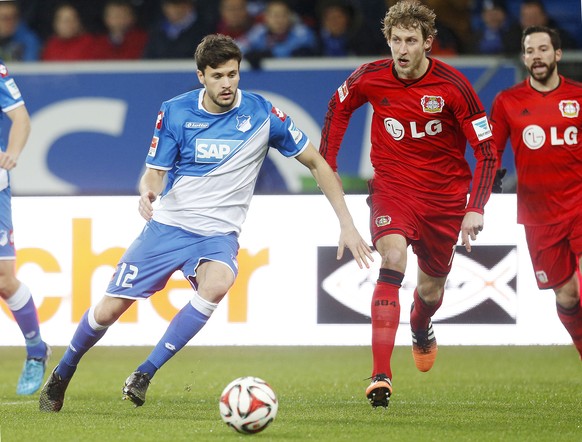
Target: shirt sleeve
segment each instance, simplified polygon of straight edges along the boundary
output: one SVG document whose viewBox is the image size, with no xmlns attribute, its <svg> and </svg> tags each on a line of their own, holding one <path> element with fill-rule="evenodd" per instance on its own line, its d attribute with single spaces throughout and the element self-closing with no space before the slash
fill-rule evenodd
<svg viewBox="0 0 582 442">
<path fill-rule="evenodd" d="M 472 187 L 467 210 L 482 213 L 484 212 L 484 207 L 490 197 L 497 167 L 497 158 L 495 149 L 493 139 L 490 137 L 476 144 L 472 144 L 473 149 L 476 160 L 476 165 L 472 182 Z M 485 121 L 489 125 L 487 118 L 484 116 L 481 121 Z"/>
<path fill-rule="evenodd" d="M 367 101 L 367 97 L 360 90 L 362 74 L 364 65 L 351 74 L 348 78 L 333 94 L 328 104 L 328 109 L 324 121 L 321 138 L 320 149 L 320 153 L 326 160 L 334 171 L 337 171 L 337 156 L 351 117 L 353 113 Z"/>
<path fill-rule="evenodd" d="M 14 79 L 9 76 L 7 69 L 4 65 L 0 63 L 0 106 L 3 112 L 7 112 L 24 104 L 24 102 L 20 91 Z"/>
<path fill-rule="evenodd" d="M 179 151 L 179 144 L 175 135 L 171 128 L 171 114 L 170 109 L 166 103 L 163 103 L 158 114 L 150 147 L 146 159 L 146 166 L 157 169 L 166 170 L 170 170 L 174 165 L 177 159 Z"/>
<path fill-rule="evenodd" d="M 286 157 L 294 157 L 298 155 L 307 147 L 309 140 L 306 134 L 297 127 L 291 117 L 278 108 L 270 104 L 271 110 L 269 114 L 270 122 L 270 128 L 269 147 L 274 147 Z"/>
<path fill-rule="evenodd" d="M 491 123 L 494 142 L 497 149 L 497 153 L 498 167 L 501 167 L 503 154 L 509 137 L 510 131 L 508 120 L 503 103 L 502 93 L 498 93 L 494 99 L 491 110 Z"/>
<path fill-rule="evenodd" d="M 485 206 L 490 196 L 497 166 L 497 154 L 488 118 L 478 97 L 468 82 L 464 82 L 464 86 L 459 89 L 461 96 L 458 100 L 457 111 L 457 118 L 461 123 L 463 132 L 474 153 L 476 164 L 473 176 L 471 192 L 466 211 L 473 211 L 483 214 Z"/>
</svg>

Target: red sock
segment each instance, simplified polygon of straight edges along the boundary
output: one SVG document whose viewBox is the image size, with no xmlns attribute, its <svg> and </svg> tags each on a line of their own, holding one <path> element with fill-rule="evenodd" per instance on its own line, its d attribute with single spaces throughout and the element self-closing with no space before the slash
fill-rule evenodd
<svg viewBox="0 0 582 442">
<path fill-rule="evenodd" d="M 582 358 L 582 309 L 579 302 L 574 307 L 567 309 L 558 304 L 556 304 L 558 316 L 560 320 L 570 335 L 576 348 L 580 355 L 581 360 Z"/>
<path fill-rule="evenodd" d="M 372 376 L 383 373 L 392 379 L 392 375 L 390 362 L 394 346 L 395 338 L 400 319 L 399 289 L 404 276 L 402 273 L 381 268 L 380 275 L 373 294 L 371 307 L 372 329 L 372 341 L 373 369 Z"/>
<path fill-rule="evenodd" d="M 437 304 L 431 306 L 426 304 L 420 297 L 416 288 L 414 291 L 414 307 L 410 315 L 410 322 L 412 330 L 425 330 L 428 326 L 429 320 L 436 312 L 440 307 L 442 303 L 444 296 L 442 296 Z"/>
</svg>

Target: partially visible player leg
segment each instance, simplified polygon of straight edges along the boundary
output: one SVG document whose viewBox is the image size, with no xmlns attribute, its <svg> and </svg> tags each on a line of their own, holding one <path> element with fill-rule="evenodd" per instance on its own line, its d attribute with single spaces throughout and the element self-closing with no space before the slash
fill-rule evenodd
<svg viewBox="0 0 582 442">
<path fill-rule="evenodd" d="M 27 355 L 17 386 L 17 394 L 22 395 L 29 395 L 34 393 L 39 389 L 42 384 L 46 367 L 46 363 L 51 353 L 50 347 L 44 342 L 41 337 L 37 310 L 30 291 L 28 287 L 14 278 L 10 278 L 14 280 L 14 285 L 19 284 L 17 289 L 6 301 L 9 308 L 25 339 Z M 1 265 L 6 265 L 10 261 L 4 261 Z M 11 266 L 13 266 L 13 261 L 11 261 Z"/>
<path fill-rule="evenodd" d="M 16 254 L 13 236 L 12 209 L 11 204 L 11 189 L 5 184 L 0 192 L 0 297 L 5 301 L 22 333 L 25 340 L 27 355 L 17 386 L 16 392 L 20 395 L 27 395 L 35 393 L 42 384 L 46 367 L 46 362 L 50 355 L 50 347 L 42 341 L 37 310 L 30 291 L 28 287 L 17 279 L 15 271 L 15 260 Z"/>
<path fill-rule="evenodd" d="M 555 290 L 556 296 L 556 305 L 558 317 L 570 335 L 582 361 L 582 308 L 580 298 L 580 289 L 579 274 L 577 271 L 566 284 Z"/>
<path fill-rule="evenodd" d="M 567 309 L 557 304 L 557 313 L 560 320 L 570 335 L 575 346 L 579 354 L 581 361 L 582 359 L 582 309 L 579 302 L 574 307 Z"/>
<path fill-rule="evenodd" d="M 445 278 L 434 278 L 428 275 L 419 268 L 419 283 L 417 288 L 414 292 L 414 300 L 411 309 L 410 321 L 412 338 L 412 351 L 415 364 L 418 370 L 422 372 L 428 372 L 432 367 L 436 359 L 438 348 L 431 319 L 432 317 L 441 306 L 443 298 Z M 425 293 L 424 297 L 419 294 L 419 289 Z"/>
<path fill-rule="evenodd" d="M 559 223 L 548 226 L 524 226 L 528 247 L 534 270 L 538 287 L 543 290 L 553 288 L 556 298 L 556 306 L 558 317 L 570 335 L 582 360 L 582 309 L 580 299 L 580 272 L 582 268 L 580 260 L 582 253 L 582 216 L 578 215 L 572 221 Z"/>
</svg>

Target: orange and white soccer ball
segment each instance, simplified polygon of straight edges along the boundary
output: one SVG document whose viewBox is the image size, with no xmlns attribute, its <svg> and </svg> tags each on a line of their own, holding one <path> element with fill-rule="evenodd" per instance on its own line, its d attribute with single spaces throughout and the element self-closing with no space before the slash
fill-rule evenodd
<svg viewBox="0 0 582 442">
<path fill-rule="evenodd" d="M 221 417 L 226 424 L 238 432 L 242 433 L 251 434 L 260 432 L 266 428 L 276 417 L 278 409 L 278 400 L 272 388 L 263 380 L 259 378 L 251 376 L 237 378 L 226 386 L 221 395 L 219 405 Z"/>
</svg>

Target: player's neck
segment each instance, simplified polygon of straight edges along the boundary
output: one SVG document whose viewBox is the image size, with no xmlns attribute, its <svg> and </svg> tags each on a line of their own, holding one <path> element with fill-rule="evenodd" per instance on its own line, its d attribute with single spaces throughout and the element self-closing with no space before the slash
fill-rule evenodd
<svg viewBox="0 0 582 442">
<path fill-rule="evenodd" d="M 560 79 L 557 71 L 552 75 L 545 81 L 541 82 L 536 80 L 531 76 L 529 77 L 529 81 L 532 88 L 540 92 L 548 92 L 553 90 L 557 88 L 560 83 Z"/>
<path fill-rule="evenodd" d="M 425 75 L 429 68 L 430 64 L 430 60 L 425 56 L 416 68 L 409 70 L 399 68 L 397 64 L 395 65 L 396 71 L 398 78 L 406 82 L 410 82 L 415 81 Z"/>
</svg>

